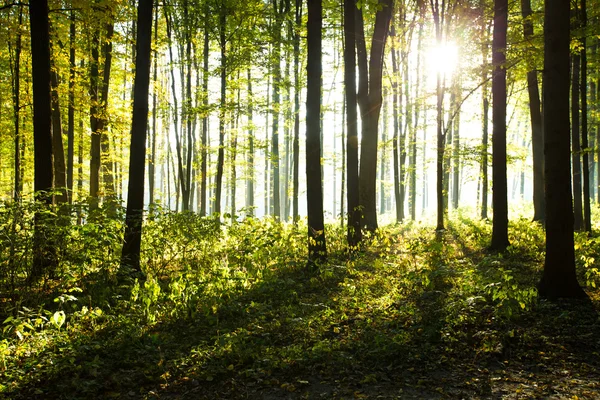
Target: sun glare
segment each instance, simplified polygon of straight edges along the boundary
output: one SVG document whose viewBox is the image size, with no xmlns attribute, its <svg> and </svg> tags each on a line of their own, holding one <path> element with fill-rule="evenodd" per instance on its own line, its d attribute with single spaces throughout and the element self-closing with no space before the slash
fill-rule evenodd
<svg viewBox="0 0 600 400">
<path fill-rule="evenodd" d="M 427 54 L 427 64 L 430 73 L 434 75 L 438 73 L 446 75 L 447 77 L 453 73 L 457 67 L 458 63 L 458 47 L 453 43 L 447 43 L 440 46 L 435 46 L 430 49 Z"/>
</svg>

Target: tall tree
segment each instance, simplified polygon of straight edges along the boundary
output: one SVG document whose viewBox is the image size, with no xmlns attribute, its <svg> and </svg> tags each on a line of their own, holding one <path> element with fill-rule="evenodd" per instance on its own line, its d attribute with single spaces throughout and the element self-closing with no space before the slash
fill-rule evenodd
<svg viewBox="0 0 600 400">
<path fill-rule="evenodd" d="M 219 115 L 219 143 L 217 165 L 215 196 L 213 212 L 219 214 L 221 213 L 221 205 L 222 185 L 224 165 L 224 151 L 225 129 L 226 107 L 227 81 L 227 37 L 226 33 L 227 23 L 227 9 L 226 4 L 221 4 L 219 11 L 219 36 L 220 58 L 220 69 L 221 93 Z"/>
<path fill-rule="evenodd" d="M 591 217 L 590 194 L 590 168 L 589 161 L 590 149 L 588 145 L 588 126 L 587 81 L 588 72 L 587 69 L 587 38 L 584 33 L 581 38 L 581 49 L 580 53 L 581 73 L 580 87 L 581 95 L 581 129 L 582 135 L 581 139 L 582 155 L 583 195 L 583 229 L 587 232 L 591 232 Z M 581 0 L 580 23 L 584 32 L 587 30 L 587 5 L 586 0 Z"/>
<path fill-rule="evenodd" d="M 324 225 L 322 177 L 321 172 L 321 120 L 322 58 L 322 0 L 308 0 L 307 41 L 307 77 L 306 126 L 306 167 L 307 189 L 308 233 L 308 242 L 309 264 L 313 265 L 326 259 L 327 255 Z"/>
<path fill-rule="evenodd" d="M 377 156 L 379 119 L 382 102 L 382 82 L 384 51 L 388 35 L 393 8 L 393 0 L 382 0 L 378 5 L 375 19 L 375 23 L 371 40 L 370 55 L 367 56 L 363 11 L 363 6 L 358 11 L 356 30 L 357 34 L 356 39 L 359 77 L 357 99 L 360 110 L 362 125 L 361 150 L 359 172 L 359 187 L 360 205 L 363 209 L 363 224 L 367 230 L 373 232 L 378 228 L 376 204 Z"/>
<path fill-rule="evenodd" d="M 506 60 L 508 13 L 508 0 L 494 0 L 494 25 L 492 45 L 492 61 L 494 68 L 492 80 L 492 94 L 493 106 L 492 110 L 493 130 L 492 144 L 493 148 L 492 172 L 493 176 L 493 191 L 492 195 L 493 211 L 493 224 L 491 248 L 498 251 L 503 251 L 509 245 L 508 232 L 508 207 L 507 190 L 506 111 L 507 94 L 506 87 Z"/>
<path fill-rule="evenodd" d="M 300 30 L 303 12 L 302 8 L 303 0 L 295 0 L 295 28 L 293 36 L 294 70 L 294 136 L 292 145 L 293 159 L 293 184 L 292 215 L 294 223 L 297 223 L 299 216 L 298 204 L 299 190 L 299 147 L 300 125 L 300 94 L 301 90 L 300 75 Z"/>
<path fill-rule="evenodd" d="M 146 153 L 146 143 L 149 103 L 148 105 L 151 58 L 152 24 L 153 0 L 140 0 L 138 8 L 134 91 L 129 170 L 129 180 L 124 240 L 121 261 L 121 267 L 126 273 L 128 268 L 136 274 L 141 274 L 140 257 L 140 251 L 143 219 L 145 163 Z"/>
<path fill-rule="evenodd" d="M 30 3 L 29 11 L 30 17 L 32 68 L 33 102 L 34 167 L 34 182 L 35 198 L 48 208 L 52 205 L 52 197 L 50 192 L 53 188 L 53 165 L 51 120 L 50 65 L 49 13 L 47 0 L 38 0 Z M 54 266 L 55 260 L 53 255 L 54 250 L 47 235 L 48 225 L 48 214 L 43 211 L 38 211 L 35 216 L 33 264 L 30 278 L 35 279 Z"/>
<path fill-rule="evenodd" d="M 543 115 L 544 137 L 545 172 L 546 218 L 546 253 L 543 274 L 539 284 L 539 295 L 551 299 L 565 297 L 581 298 L 587 296 L 577 281 L 575 266 L 572 194 L 570 180 L 569 103 L 570 6 L 569 2 L 555 1 L 546 1 L 545 6 L 544 37 L 544 74 L 543 85 L 544 111 Z"/>
<path fill-rule="evenodd" d="M 537 71 L 531 54 L 528 58 L 527 84 L 529 99 L 529 106 L 532 136 L 533 174 L 533 193 L 534 215 L 533 220 L 544 223 L 545 219 L 544 175 L 543 142 L 542 117 Z M 531 6 L 531 0 L 521 0 L 521 6 L 523 21 L 524 36 L 531 50 L 533 46 L 531 42 L 534 36 L 534 28 L 532 18 L 533 12 Z"/>
<path fill-rule="evenodd" d="M 579 92 L 580 54 L 571 54 L 572 61 L 571 78 L 571 124 L 572 162 L 572 178 L 574 217 L 574 229 L 579 232 L 583 227 L 582 188 L 581 167 L 580 121 L 579 110 Z"/>
<path fill-rule="evenodd" d="M 22 175 L 22 160 L 21 156 L 23 144 L 20 129 L 20 123 L 21 105 L 20 100 L 21 64 L 22 42 L 22 35 L 23 11 L 22 6 L 19 6 L 18 15 L 18 28 L 16 34 L 14 57 L 14 61 L 11 65 L 12 73 L 12 86 L 13 92 L 12 97 L 13 101 L 14 135 L 14 185 L 13 198 L 16 203 L 20 202 L 23 188 Z"/>
<path fill-rule="evenodd" d="M 356 0 L 344 0 L 344 36 L 345 40 L 344 55 L 344 71 L 346 115 L 346 128 L 347 132 L 346 145 L 347 198 L 348 210 L 347 238 L 349 247 L 354 247 L 362 240 L 361 231 L 361 214 L 359 194 L 359 180 L 358 131 L 357 120 L 358 116 L 357 103 L 356 80 L 356 53 L 355 26 L 357 6 Z"/>
</svg>

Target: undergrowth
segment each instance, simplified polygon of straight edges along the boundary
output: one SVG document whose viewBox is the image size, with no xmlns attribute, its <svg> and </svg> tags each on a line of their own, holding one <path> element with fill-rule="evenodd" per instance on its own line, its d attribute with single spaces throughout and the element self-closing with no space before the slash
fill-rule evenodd
<svg viewBox="0 0 600 400">
<path fill-rule="evenodd" d="M 520 343 L 534 340 L 522 323 L 540 307 L 535 286 L 540 275 L 544 254 L 543 228 L 524 219 L 510 225 L 510 248 L 502 254 L 488 252 L 492 224 L 457 215 L 442 234 L 416 223 L 383 228 L 356 252 L 346 252 L 344 227 L 327 226 L 329 261 L 313 273 L 306 268 L 306 224 L 295 226 L 267 218 L 221 224 L 213 218 L 157 210 L 148 216 L 143 235 L 142 262 L 147 280 L 120 287 L 116 278 L 123 226 L 121 211 L 99 212 L 89 217 L 85 224 L 56 224 L 52 240 L 59 245 L 56 270 L 35 284 L 28 284 L 33 206 L 16 209 L 6 205 L 0 206 L 0 283 L 3 295 L 0 301 L 0 397 L 97 398 L 126 396 L 143 398 L 162 393 L 181 394 L 194 388 L 234 380 L 299 394 L 314 376 L 325 377 L 343 373 L 363 385 L 384 380 L 390 371 L 411 369 L 434 371 L 468 359 L 470 363 L 505 357 Z M 598 237 L 575 236 L 579 280 L 592 291 L 600 282 Z"/>
</svg>

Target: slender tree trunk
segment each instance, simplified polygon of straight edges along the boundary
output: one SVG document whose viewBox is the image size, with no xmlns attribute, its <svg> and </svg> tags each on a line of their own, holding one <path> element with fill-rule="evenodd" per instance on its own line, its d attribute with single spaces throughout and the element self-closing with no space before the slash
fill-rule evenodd
<svg viewBox="0 0 600 400">
<path fill-rule="evenodd" d="M 533 192 L 534 214 L 533 220 L 543 224 L 545 219 L 544 173 L 543 142 L 542 117 L 537 73 L 534 62 L 530 61 L 528 66 L 527 83 L 529 98 L 529 106 L 532 134 L 533 177 Z M 530 0 L 521 0 L 521 7 L 522 11 L 524 35 L 527 41 L 532 41 L 534 33 L 533 22 L 531 19 L 532 13 Z"/>
<path fill-rule="evenodd" d="M 583 228 L 582 190 L 581 167 L 581 152 L 579 114 L 579 86 L 580 58 L 578 54 L 571 55 L 572 60 L 571 105 L 571 126 L 572 158 L 573 201 L 574 209 L 574 229 L 580 232 Z"/>
<path fill-rule="evenodd" d="M 590 149 L 588 146 L 588 124 L 587 83 L 587 52 L 586 35 L 581 38 L 582 49 L 581 47 L 581 82 L 580 86 L 581 94 L 581 127 L 582 137 L 581 144 L 583 152 L 582 158 L 583 180 L 583 229 L 587 232 L 591 232 L 591 216 L 590 193 L 590 176 L 589 159 Z M 587 27 L 587 8 L 586 0 L 581 0 L 581 24 L 584 31 Z"/>
<path fill-rule="evenodd" d="M 350 248 L 356 247 L 362 241 L 361 222 L 362 214 L 360 206 L 359 189 L 358 126 L 357 94 L 356 81 L 356 31 L 355 27 L 357 4 L 357 0 L 344 0 L 344 35 L 345 39 L 344 56 L 344 71 L 346 116 L 346 129 L 347 133 L 346 140 L 347 199 L 348 209 L 347 242 Z"/>
<path fill-rule="evenodd" d="M 74 167 L 74 153 L 75 119 L 75 90 L 76 48 L 75 39 L 76 33 L 75 14 L 72 9 L 70 12 L 69 39 L 69 75 L 68 98 L 68 112 L 67 145 L 67 170 L 66 172 L 67 188 L 69 192 L 69 202 L 72 203 L 73 199 Z"/>
<path fill-rule="evenodd" d="M 14 199 L 15 203 L 20 203 L 23 189 L 22 177 L 21 154 L 22 141 L 20 129 L 20 111 L 21 107 L 20 100 L 20 64 L 22 48 L 22 39 L 21 26 L 23 23 L 23 11 L 21 6 L 19 6 L 18 23 L 19 27 L 16 36 L 13 76 L 13 93 L 14 137 Z"/>
<path fill-rule="evenodd" d="M 457 103 L 457 106 L 453 120 L 453 154 L 452 158 L 453 162 L 452 195 L 452 209 L 457 210 L 459 206 L 460 184 L 460 121 L 461 107 Z M 460 79 L 457 77 L 455 89 L 456 91 L 456 96 L 459 97 L 461 90 Z"/>
<path fill-rule="evenodd" d="M 157 93 L 158 89 L 157 72 L 157 64 L 158 54 L 157 50 L 158 34 L 158 11 L 154 15 L 154 32 L 153 36 L 155 51 L 154 49 L 153 72 L 153 76 L 152 80 L 153 84 L 152 103 L 152 126 L 151 149 L 149 166 L 148 170 L 149 190 L 149 202 L 150 206 L 153 206 L 155 202 L 155 179 L 156 157 L 156 141 L 158 136 L 157 131 Z"/>
<path fill-rule="evenodd" d="M 493 150 L 493 160 L 492 164 L 493 172 L 493 224 L 491 248 L 498 251 L 503 251 L 509 246 L 508 233 L 508 214 L 506 152 L 506 103 L 507 99 L 506 86 L 506 71 L 505 67 L 506 57 L 508 13 L 508 0 L 494 0 L 494 26 L 492 48 L 492 54 L 494 69 L 492 82 L 493 112 L 493 136 L 492 140 Z"/>
<path fill-rule="evenodd" d="M 208 91 L 209 75 L 209 25 L 210 15 L 208 6 L 208 2 L 205 6 L 204 24 L 203 53 L 203 67 L 202 100 L 204 115 L 202 119 L 201 148 L 201 159 L 200 172 L 201 176 L 200 189 L 200 201 L 201 205 L 200 212 L 202 216 L 206 215 L 208 206 L 207 205 L 207 180 L 208 138 L 208 118 L 209 95 Z"/>
<path fill-rule="evenodd" d="M 220 61 L 221 92 L 219 126 L 219 144 L 217 164 L 216 186 L 215 193 L 215 200 L 213 209 L 214 213 L 221 214 L 221 202 L 222 184 L 224 164 L 224 141 L 225 137 L 226 95 L 227 89 L 226 68 L 227 64 L 226 55 L 226 31 L 227 15 L 225 5 L 221 6 L 219 25 L 219 40 L 221 60 Z"/>
<path fill-rule="evenodd" d="M 400 158 L 399 154 L 401 145 L 400 132 L 400 109 L 402 102 L 402 89 L 398 82 L 400 75 L 398 63 L 399 63 L 396 46 L 397 44 L 396 38 L 395 25 L 391 27 L 391 34 L 394 45 L 391 50 L 392 70 L 393 75 L 392 86 L 392 103 L 393 125 L 393 159 L 394 181 L 395 213 L 396 211 L 396 223 L 401 223 L 404 218 L 404 206 L 401 194 L 401 183 L 403 179 L 403 175 L 402 170 L 403 166 L 400 162 Z"/>
<path fill-rule="evenodd" d="M 254 189 L 255 167 L 254 133 L 253 117 L 254 111 L 252 80 L 251 68 L 247 68 L 247 109 L 248 127 L 247 138 L 248 142 L 247 165 L 248 165 L 246 185 L 247 190 L 246 197 L 246 205 L 249 213 L 254 214 L 254 208 L 255 204 L 254 199 Z"/>
<path fill-rule="evenodd" d="M 133 114 L 131 133 L 131 144 L 129 170 L 129 181 L 124 240 L 121 261 L 121 269 L 127 272 L 129 268 L 136 274 L 141 276 L 140 253 L 143 217 L 144 193 L 144 179 L 146 155 L 146 142 L 148 119 L 148 105 L 151 57 L 152 23 L 153 0 L 140 0 L 138 8 L 138 22 L 136 58 L 135 68 Z"/>
<path fill-rule="evenodd" d="M 309 265 L 313 267 L 324 261 L 327 257 L 323 209 L 323 195 L 321 169 L 321 135 L 320 129 L 322 77 L 322 5 L 321 0 L 308 0 L 307 45 L 307 97 L 306 108 L 307 112 L 306 121 L 306 167 L 307 189 L 308 227 L 308 247 Z"/>
<path fill-rule="evenodd" d="M 99 33 L 99 29 L 95 28 L 92 34 L 91 47 L 90 74 L 90 120 L 91 136 L 90 159 L 90 211 L 97 209 L 99 205 L 100 184 L 101 150 L 100 143 L 101 135 L 99 129 L 99 120 L 98 116 L 100 112 L 99 101 Z"/>
<path fill-rule="evenodd" d="M 297 224 L 299 217 L 298 203 L 299 197 L 299 147 L 300 125 L 300 74 L 299 70 L 300 60 L 300 29 L 302 22 L 302 10 L 303 0 L 295 0 L 295 24 L 296 28 L 294 34 L 293 42 L 294 62 L 294 135 L 292 147 L 293 155 L 293 186 L 292 215 L 294 224 Z"/>
<path fill-rule="evenodd" d="M 53 155 L 54 177 L 54 187 L 59 191 L 55 196 L 56 203 L 60 205 L 68 203 L 68 192 L 66 186 L 66 169 L 63 143 L 62 136 L 62 124 L 58 91 L 58 78 L 56 69 L 51 67 L 51 91 L 52 113 L 52 129 Z"/>
</svg>

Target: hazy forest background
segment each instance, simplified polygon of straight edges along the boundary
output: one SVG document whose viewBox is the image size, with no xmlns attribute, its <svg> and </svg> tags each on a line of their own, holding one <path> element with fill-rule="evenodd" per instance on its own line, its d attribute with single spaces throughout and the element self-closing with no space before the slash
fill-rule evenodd
<svg viewBox="0 0 600 400">
<path fill-rule="evenodd" d="M 35 0 L 0 2 L 0 398 L 595 398 L 600 397 L 598 324 L 600 163 L 599 32 L 600 5 L 597 1 L 487 0 Z"/>
</svg>

